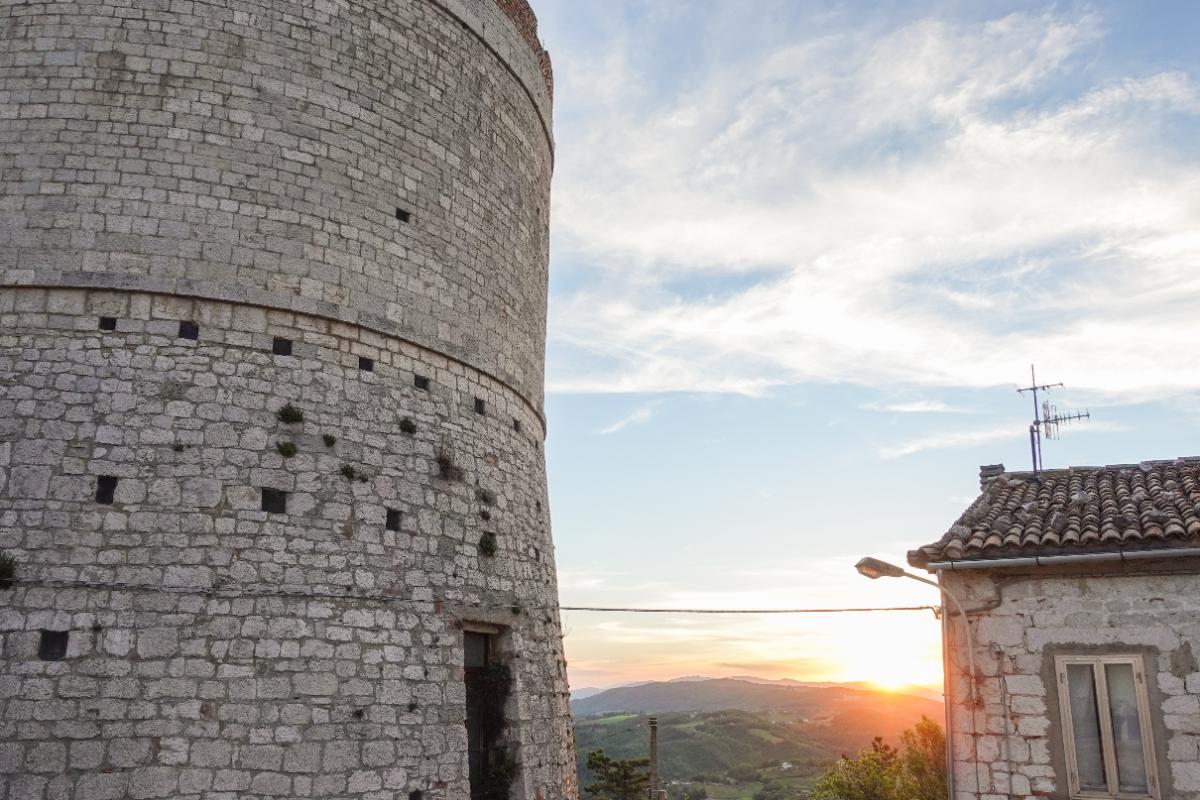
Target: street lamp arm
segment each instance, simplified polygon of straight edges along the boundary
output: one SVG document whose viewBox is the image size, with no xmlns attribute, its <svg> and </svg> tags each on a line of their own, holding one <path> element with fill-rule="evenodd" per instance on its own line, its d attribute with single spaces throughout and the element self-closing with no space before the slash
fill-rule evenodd
<svg viewBox="0 0 1200 800">
<path fill-rule="evenodd" d="M 953 603 L 956 609 L 964 621 L 964 626 L 966 631 L 969 668 L 971 680 L 970 695 L 973 702 L 977 699 L 976 672 L 974 658 L 974 648 L 973 635 L 968 617 L 961 603 L 956 596 L 939 583 L 909 572 L 905 571 L 903 576 L 936 588 Z"/>
</svg>

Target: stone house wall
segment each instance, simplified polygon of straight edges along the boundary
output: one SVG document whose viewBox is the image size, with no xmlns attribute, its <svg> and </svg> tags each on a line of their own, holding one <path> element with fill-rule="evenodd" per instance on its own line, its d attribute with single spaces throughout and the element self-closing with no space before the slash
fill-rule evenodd
<svg viewBox="0 0 1200 800">
<path fill-rule="evenodd" d="M 1135 653 L 1144 657 L 1162 800 L 1200 800 L 1200 568 L 1195 559 L 1082 565 L 1068 569 L 943 571 L 941 580 L 966 606 L 976 641 L 975 656 L 982 707 L 970 708 L 966 643 L 960 616 L 953 616 L 950 668 L 954 713 L 957 800 L 1069 798 L 1053 656 L 1066 654 Z"/>
</svg>

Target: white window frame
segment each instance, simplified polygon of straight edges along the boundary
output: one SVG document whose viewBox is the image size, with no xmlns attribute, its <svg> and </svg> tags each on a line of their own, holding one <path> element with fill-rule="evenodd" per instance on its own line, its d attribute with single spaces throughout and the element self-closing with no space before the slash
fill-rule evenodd
<svg viewBox="0 0 1200 800">
<path fill-rule="evenodd" d="M 1134 654 L 1110 655 L 1060 655 L 1055 658 L 1059 702 L 1070 794 L 1070 798 L 1116 800 L 1160 800 L 1161 796 L 1157 774 L 1157 768 L 1143 656 Z M 1134 673 L 1141 739 L 1149 793 L 1119 792 L 1117 764 L 1105 667 L 1111 664 L 1131 665 Z M 1080 790 L 1078 768 L 1067 680 L 1067 665 L 1083 664 L 1092 666 L 1100 728 L 1105 773 L 1109 791 Z"/>
</svg>

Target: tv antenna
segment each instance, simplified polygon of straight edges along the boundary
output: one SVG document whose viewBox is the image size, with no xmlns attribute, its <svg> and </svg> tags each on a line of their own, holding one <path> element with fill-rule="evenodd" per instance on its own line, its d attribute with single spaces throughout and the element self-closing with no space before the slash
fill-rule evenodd
<svg viewBox="0 0 1200 800">
<path fill-rule="evenodd" d="M 1048 392 L 1054 389 L 1063 387 L 1063 383 L 1041 384 L 1037 383 L 1034 365 L 1031 364 L 1031 386 L 1017 389 L 1018 393 L 1032 393 L 1034 417 L 1029 429 L 1032 462 L 1035 478 L 1044 468 L 1042 457 L 1042 438 L 1059 439 L 1061 424 L 1090 419 L 1090 413 L 1086 408 L 1083 412 L 1075 411 L 1059 412 L 1056 406 L 1044 399 L 1039 406 L 1038 397 L 1039 392 Z"/>
</svg>

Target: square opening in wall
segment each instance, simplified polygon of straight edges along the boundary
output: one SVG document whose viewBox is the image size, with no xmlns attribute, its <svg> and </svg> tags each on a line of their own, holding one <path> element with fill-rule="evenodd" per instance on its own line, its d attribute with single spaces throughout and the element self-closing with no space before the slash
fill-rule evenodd
<svg viewBox="0 0 1200 800">
<path fill-rule="evenodd" d="M 485 401 L 481 398 L 474 398 L 474 410 L 476 414 L 482 415 L 486 414 L 486 406 Z"/>
<path fill-rule="evenodd" d="M 396 207 L 395 212 L 395 218 L 402 223 L 409 223 L 411 220 L 411 212 L 400 207 Z"/>
<path fill-rule="evenodd" d="M 114 317 L 99 317 L 99 330 L 112 331 L 116 330 L 117 324 L 117 319 Z"/>
<path fill-rule="evenodd" d="M 359 370 L 366 372 L 374 372 L 374 360 L 366 357 L 359 357 Z"/>
<path fill-rule="evenodd" d="M 263 488 L 261 498 L 261 509 L 266 512 L 271 513 L 277 513 L 281 514 L 286 513 L 287 492 L 275 489 Z"/>
<path fill-rule="evenodd" d="M 179 331 L 178 335 L 180 339 L 197 340 L 199 332 L 198 324 L 193 321 L 181 321 L 179 324 Z"/>
<path fill-rule="evenodd" d="M 414 385 L 417 389 L 429 391 L 430 386 L 430 380 L 428 377 L 421 375 L 414 375 Z"/>
<path fill-rule="evenodd" d="M 40 635 L 38 653 L 39 659 L 45 661 L 61 661 L 65 656 L 67 651 L 69 639 L 69 631 L 61 631 L 41 630 Z"/>
<path fill-rule="evenodd" d="M 273 337 L 272 350 L 273 354 L 283 356 L 290 356 L 292 353 L 292 340 L 282 337 Z"/>
<path fill-rule="evenodd" d="M 95 496 L 96 503 L 109 505 L 113 504 L 114 500 L 115 491 L 118 482 L 118 478 L 111 476 L 99 476 L 97 480 L 97 486 Z"/>
<path fill-rule="evenodd" d="M 513 418 L 513 428 L 515 432 L 520 433 L 522 430 L 522 425 L 519 419 Z"/>
<path fill-rule="evenodd" d="M 398 509 L 386 509 L 386 529 L 392 531 L 400 531 L 401 512 Z"/>
</svg>

